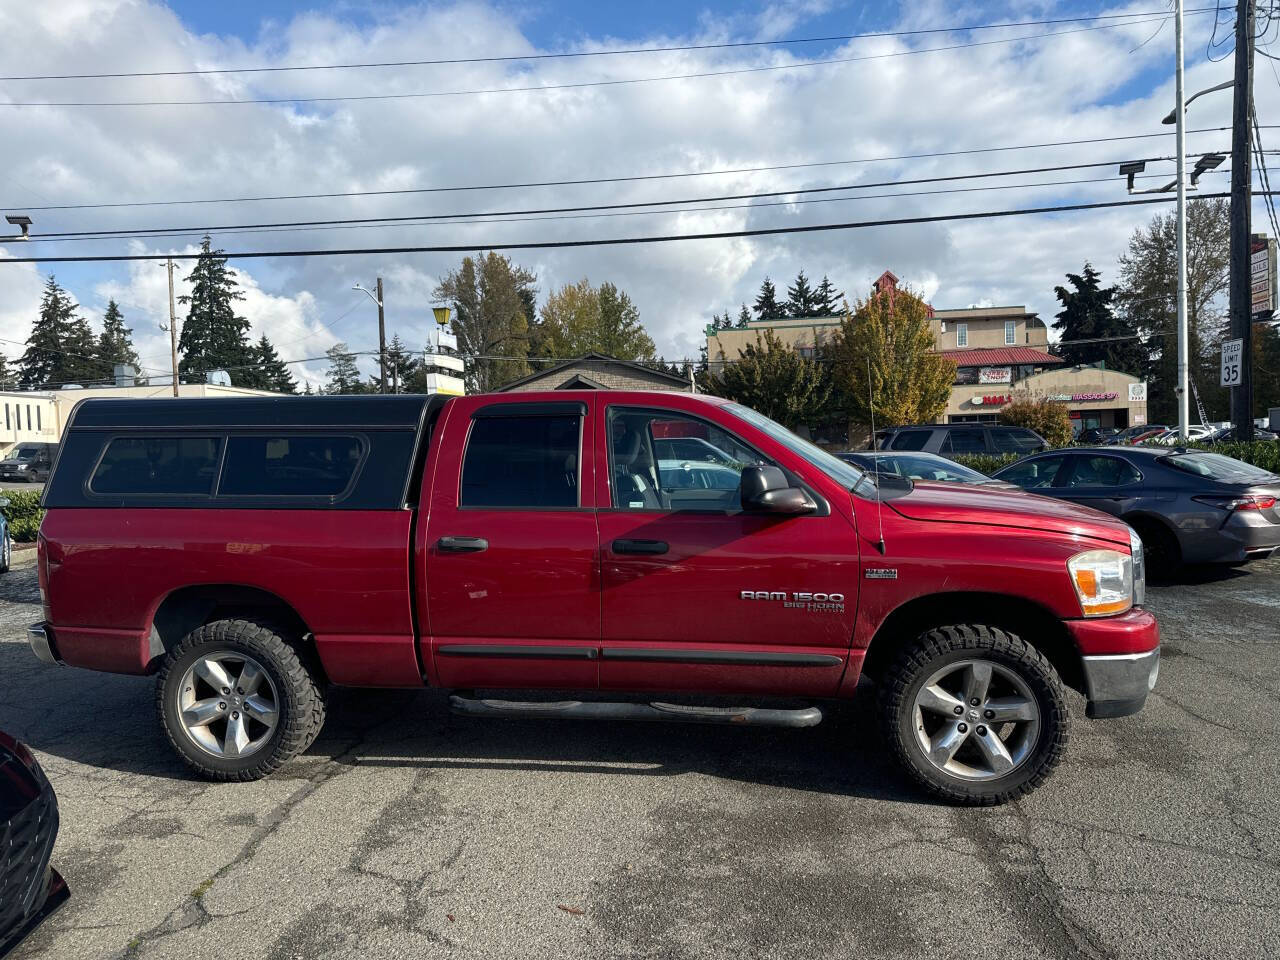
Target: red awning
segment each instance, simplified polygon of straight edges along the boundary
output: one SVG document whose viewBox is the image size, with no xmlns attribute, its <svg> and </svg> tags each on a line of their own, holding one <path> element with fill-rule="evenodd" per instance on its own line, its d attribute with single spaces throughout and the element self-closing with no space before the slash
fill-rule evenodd
<svg viewBox="0 0 1280 960">
<path fill-rule="evenodd" d="M 940 351 L 941 355 L 955 362 L 958 367 L 1029 365 L 1043 366 L 1063 364 L 1064 360 L 1047 352 L 1029 347 L 999 347 L 949 350 Z"/>
</svg>

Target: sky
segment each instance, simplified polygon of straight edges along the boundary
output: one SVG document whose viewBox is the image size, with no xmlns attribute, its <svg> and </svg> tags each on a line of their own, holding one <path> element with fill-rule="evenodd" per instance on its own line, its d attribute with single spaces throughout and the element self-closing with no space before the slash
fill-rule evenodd
<svg viewBox="0 0 1280 960">
<path fill-rule="evenodd" d="M 1124 200 L 1115 162 L 1171 156 L 1174 139 L 1159 121 L 1173 103 L 1173 26 L 1162 0 L 1111 6 L 1051 2 L 870 4 L 823 0 L 730 3 L 470 2 L 420 3 L 95 0 L 0 1 L 0 75 L 19 76 L 470 58 L 837 37 L 860 33 L 948 28 L 948 32 L 650 53 L 345 70 L 132 78 L 0 81 L 0 212 L 31 212 L 34 233 L 167 227 L 175 236 L 0 244 L 0 352 L 19 358 L 50 273 L 70 291 L 97 330 L 108 299 L 118 300 L 148 372 L 168 370 L 166 254 L 193 250 L 207 227 L 216 246 L 230 251 L 487 244 L 721 232 Z M 1057 309 L 1053 288 L 1090 259 L 1111 282 L 1130 235 L 1160 208 L 1146 207 L 659 244 L 514 251 L 513 260 L 536 273 L 540 299 L 567 283 L 611 281 L 630 294 L 664 358 L 696 358 L 711 316 L 751 302 L 766 274 L 783 290 L 801 268 L 816 282 L 825 274 L 854 300 L 887 268 L 939 308 L 1022 303 L 1049 321 Z M 323 352 L 339 340 L 362 352 L 376 348 L 376 308 L 351 285 L 384 279 L 388 331 L 420 348 L 431 324 L 433 289 L 461 252 L 234 260 L 254 338 L 265 332 L 302 380 L 323 382 Z M 854 189 L 690 205 L 701 209 L 550 219 L 243 232 L 233 226 L 297 221 L 556 208 L 842 187 Z M 1231 78 L 1231 61 L 1207 58 L 1214 17 L 1191 0 L 1186 33 L 1189 92 Z M 171 106 L 48 106 L 52 102 L 422 95 L 396 99 Z M 1271 61 L 1259 56 L 1254 89 L 1260 123 L 1280 122 L 1280 80 Z M 1189 128 L 1228 125 L 1231 94 L 1206 95 L 1191 107 Z M 1066 23 L 972 31 L 960 27 L 1140 11 L 1137 22 Z M 136 263 L 3 263 L 7 257 L 145 254 Z M 467 190 L 248 202 L 190 203 L 197 200 L 443 188 Z M 900 181 L 1085 163 L 1092 168 L 912 185 Z M 651 177 L 660 173 L 697 176 L 502 190 L 475 187 L 549 180 Z M 1226 150 L 1227 132 L 1189 135 L 1188 151 Z M 1135 134 L 1160 137 L 1029 149 L 1024 145 Z M 103 203 L 148 205 L 53 210 L 39 207 Z M 1172 162 L 1152 160 L 1151 176 L 1172 176 Z M 911 159 L 881 159 L 964 150 L 987 152 Z M 1222 172 L 1201 181 L 1208 190 L 1227 188 Z M 653 80 L 693 72 L 720 76 Z M 178 266 L 179 295 L 189 267 Z"/>
</svg>

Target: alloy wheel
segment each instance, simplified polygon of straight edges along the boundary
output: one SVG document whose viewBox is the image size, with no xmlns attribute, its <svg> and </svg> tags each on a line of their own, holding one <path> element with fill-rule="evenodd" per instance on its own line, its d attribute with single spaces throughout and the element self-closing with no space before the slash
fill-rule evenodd
<svg viewBox="0 0 1280 960">
<path fill-rule="evenodd" d="M 177 711 L 183 729 L 192 742 L 208 754 L 223 759 L 241 758 L 257 752 L 269 741 L 279 721 L 279 700 L 275 684 L 259 662 L 241 652 L 222 651 L 203 655 L 185 672 L 179 687 Z"/>
</svg>

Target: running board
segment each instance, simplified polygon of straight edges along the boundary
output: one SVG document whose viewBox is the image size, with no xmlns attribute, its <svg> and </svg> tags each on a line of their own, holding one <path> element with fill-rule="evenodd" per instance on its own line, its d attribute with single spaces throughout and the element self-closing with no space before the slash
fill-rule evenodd
<svg viewBox="0 0 1280 960">
<path fill-rule="evenodd" d="M 562 719 L 619 719 L 649 721 L 665 721 L 793 728 L 813 727 L 822 721 L 823 714 L 818 706 L 792 709 L 746 707 L 719 707 L 684 705 L 659 702 L 648 703 L 575 701 L 529 702 L 488 699 L 474 699 L 452 694 L 449 704 L 453 712 L 468 716 L 493 717 L 536 717 Z"/>
</svg>

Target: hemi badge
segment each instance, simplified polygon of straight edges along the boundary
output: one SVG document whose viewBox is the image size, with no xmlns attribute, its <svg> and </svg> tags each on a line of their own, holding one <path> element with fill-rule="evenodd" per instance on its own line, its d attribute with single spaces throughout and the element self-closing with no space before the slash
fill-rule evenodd
<svg viewBox="0 0 1280 960">
<path fill-rule="evenodd" d="M 870 579 L 897 580 L 898 575 L 898 570 L 895 568 L 874 568 L 868 567 L 865 572 L 865 578 Z"/>
</svg>

